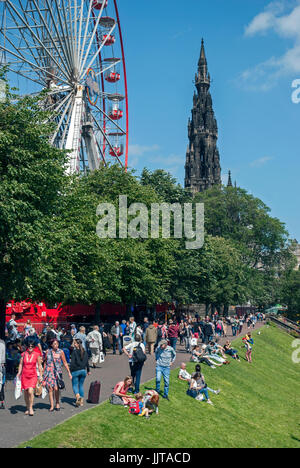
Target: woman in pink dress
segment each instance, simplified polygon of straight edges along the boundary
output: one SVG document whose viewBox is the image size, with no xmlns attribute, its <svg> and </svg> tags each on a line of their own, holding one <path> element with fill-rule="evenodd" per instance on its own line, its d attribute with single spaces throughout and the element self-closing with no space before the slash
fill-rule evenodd
<svg viewBox="0 0 300 468">
<path fill-rule="evenodd" d="M 22 355 L 19 367 L 17 378 L 21 378 L 22 389 L 24 392 L 24 396 L 27 409 L 25 413 L 26 415 L 33 416 L 34 414 L 33 408 L 34 396 L 34 390 L 36 387 L 38 380 L 41 382 L 43 370 L 42 369 L 42 363 L 40 354 L 35 351 L 35 344 L 34 340 L 27 340 L 27 349 Z M 37 368 L 39 369 L 39 373 L 40 377 L 38 377 Z"/>
</svg>

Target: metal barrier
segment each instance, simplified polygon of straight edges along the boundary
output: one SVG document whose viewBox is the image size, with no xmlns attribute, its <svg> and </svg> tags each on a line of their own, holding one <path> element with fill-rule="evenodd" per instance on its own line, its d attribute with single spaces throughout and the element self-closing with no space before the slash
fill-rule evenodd
<svg viewBox="0 0 300 468">
<path fill-rule="evenodd" d="M 288 320 L 284 321 L 283 321 L 271 315 L 266 317 L 278 326 L 290 332 L 294 332 L 300 335 L 300 330 L 298 325 L 293 323 L 292 321 L 292 325 Z"/>
</svg>

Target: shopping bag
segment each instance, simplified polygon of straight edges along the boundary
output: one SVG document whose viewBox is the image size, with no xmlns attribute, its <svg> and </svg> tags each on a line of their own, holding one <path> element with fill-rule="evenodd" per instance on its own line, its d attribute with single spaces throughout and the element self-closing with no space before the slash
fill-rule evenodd
<svg viewBox="0 0 300 468">
<path fill-rule="evenodd" d="M 102 352 L 100 352 L 99 362 L 100 364 L 105 362 L 105 360 L 104 353 Z"/>
<path fill-rule="evenodd" d="M 20 399 L 20 398 L 22 394 L 22 388 L 21 381 L 17 376 L 15 384 L 15 398 L 16 400 Z"/>
<path fill-rule="evenodd" d="M 42 388 L 42 395 L 41 395 L 43 400 L 45 399 L 48 393 L 47 389 L 44 385 Z"/>
</svg>

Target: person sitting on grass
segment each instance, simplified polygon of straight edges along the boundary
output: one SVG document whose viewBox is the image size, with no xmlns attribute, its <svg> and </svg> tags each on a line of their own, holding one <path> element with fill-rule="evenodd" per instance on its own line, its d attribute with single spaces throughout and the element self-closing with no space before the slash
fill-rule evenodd
<svg viewBox="0 0 300 468">
<path fill-rule="evenodd" d="M 136 400 L 132 397 L 128 396 L 129 388 L 130 390 L 133 386 L 133 381 L 132 377 L 128 376 L 123 379 L 125 380 L 117 383 L 113 391 L 112 400 L 112 404 L 120 404 L 125 406 L 126 407 Z M 119 403 L 115 400 L 120 400 L 120 403 Z"/>
<path fill-rule="evenodd" d="M 227 340 L 224 346 L 225 355 L 226 354 L 230 356 L 234 359 L 240 362 L 240 357 L 239 359 L 238 351 L 235 349 L 233 349 L 229 340 Z"/>
<path fill-rule="evenodd" d="M 130 403 L 129 412 L 130 414 L 137 415 L 141 417 L 145 416 L 146 419 L 149 419 L 149 415 L 153 412 L 147 408 L 146 407 L 144 403 L 144 398 L 142 393 L 137 393 L 134 400 Z"/>
<path fill-rule="evenodd" d="M 186 364 L 184 363 L 182 363 L 180 367 L 180 370 L 178 376 L 179 380 L 187 382 L 190 382 L 191 380 L 191 375 L 186 369 Z"/>
<path fill-rule="evenodd" d="M 215 391 L 209 388 L 205 382 L 205 379 L 201 372 L 201 367 L 197 365 L 197 372 L 192 375 L 192 377 L 189 388 L 187 392 L 188 395 L 194 397 L 197 401 L 201 401 L 206 400 L 207 404 L 213 405 L 213 404 L 209 397 L 209 391 L 215 394 L 219 394 L 220 390 Z"/>
</svg>

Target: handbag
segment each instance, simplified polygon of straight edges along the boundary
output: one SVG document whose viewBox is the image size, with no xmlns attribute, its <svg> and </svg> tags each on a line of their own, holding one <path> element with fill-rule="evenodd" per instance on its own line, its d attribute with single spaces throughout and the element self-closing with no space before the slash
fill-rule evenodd
<svg viewBox="0 0 300 468">
<path fill-rule="evenodd" d="M 42 394 L 43 389 L 40 383 L 36 383 L 38 384 L 36 385 L 34 393 L 36 397 L 40 397 Z"/>
<path fill-rule="evenodd" d="M 51 354 L 54 366 L 54 370 L 55 370 L 57 386 L 59 390 L 63 390 L 65 389 L 65 385 L 64 381 L 62 377 L 62 374 L 58 373 L 57 370 L 53 354 L 53 353 L 51 350 Z"/>
</svg>

